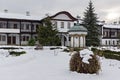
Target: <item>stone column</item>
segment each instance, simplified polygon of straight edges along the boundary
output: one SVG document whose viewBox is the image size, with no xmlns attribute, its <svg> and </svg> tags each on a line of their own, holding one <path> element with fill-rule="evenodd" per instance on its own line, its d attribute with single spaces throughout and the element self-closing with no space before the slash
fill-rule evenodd
<svg viewBox="0 0 120 80">
<path fill-rule="evenodd" d="M 85 47 L 86 42 L 85 41 L 85 34 L 83 37 L 83 43 L 84 43 L 83 47 Z"/>
<path fill-rule="evenodd" d="M 61 46 L 64 46 L 64 36 L 61 36 Z"/>
<path fill-rule="evenodd" d="M 69 41 L 69 34 L 66 38 L 67 39 L 67 43 L 66 46 L 70 46 Z"/>
<path fill-rule="evenodd" d="M 70 38 L 71 36 L 71 42 L 70 45 L 71 43 L 70 47 L 73 47 L 73 36 L 71 34 Z"/>
<path fill-rule="evenodd" d="M 75 36 L 73 34 L 73 48 L 75 45 Z"/>
<path fill-rule="evenodd" d="M 81 36 L 80 39 L 80 47 L 83 47 L 83 38 L 82 40 L 83 36 Z"/>
<path fill-rule="evenodd" d="M 79 48 L 80 46 L 80 34 L 78 38 L 79 38 Z"/>
</svg>

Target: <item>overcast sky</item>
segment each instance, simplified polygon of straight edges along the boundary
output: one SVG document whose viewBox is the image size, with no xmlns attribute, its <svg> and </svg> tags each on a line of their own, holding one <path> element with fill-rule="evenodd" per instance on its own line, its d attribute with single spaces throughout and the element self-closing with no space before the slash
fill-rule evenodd
<svg viewBox="0 0 120 80">
<path fill-rule="evenodd" d="M 0 12 L 3 12 L 5 8 L 6 10 L 7 8 L 8 12 L 13 13 L 18 13 L 25 14 L 26 11 L 30 11 L 31 15 L 38 15 L 43 16 L 47 13 L 50 13 L 48 14 L 52 15 L 60 11 L 67 11 L 71 13 L 74 17 L 78 15 L 81 15 L 79 16 L 83 17 L 83 13 L 88 5 L 89 1 L 90 0 L 0 0 Z M 104 20 L 110 21 L 114 19 L 119 19 L 120 15 L 120 0 L 92 0 L 93 4 L 95 8 L 95 11 L 98 15 L 99 19 Z"/>
</svg>

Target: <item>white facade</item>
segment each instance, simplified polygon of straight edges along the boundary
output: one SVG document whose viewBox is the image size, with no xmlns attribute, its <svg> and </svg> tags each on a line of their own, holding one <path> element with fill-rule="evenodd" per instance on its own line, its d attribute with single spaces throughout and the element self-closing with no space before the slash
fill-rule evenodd
<svg viewBox="0 0 120 80">
<path fill-rule="evenodd" d="M 56 27 L 59 32 L 68 32 L 69 29 L 73 26 L 74 26 L 74 21 L 60 21 L 52 20 L 53 24 L 56 24 L 57 27 Z M 63 27 L 62 25 L 63 22 Z"/>
<path fill-rule="evenodd" d="M 36 30 L 38 26 L 40 23 L 41 18 L 40 17 L 30 16 L 15 14 L 7 13 L 0 13 L 0 21 L 1 19 L 0 24 L 0 44 L 5 45 L 9 45 L 7 44 L 14 45 L 27 45 L 29 40 L 32 38 L 36 38 L 37 36 Z M 62 46 L 66 46 L 75 45 L 77 47 L 81 47 L 85 46 L 85 39 L 84 37 L 74 38 L 70 37 L 71 34 L 84 34 L 81 32 L 76 32 L 72 33 L 72 31 L 69 35 L 69 32 L 68 32 L 70 28 L 74 26 L 74 23 L 78 20 L 75 18 L 69 13 L 65 11 L 62 11 L 52 16 L 51 17 L 51 21 L 54 26 L 52 27 L 57 29 L 59 33 L 58 35 L 61 39 L 61 44 Z M 75 44 L 70 42 L 72 41 L 72 40 L 76 42 Z M 85 35 L 88 33 L 84 33 Z"/>
<path fill-rule="evenodd" d="M 70 28 L 74 26 L 74 22 L 75 22 L 78 20 L 75 18 L 69 13 L 65 11 L 61 11 L 63 12 L 60 12 L 56 14 L 51 17 L 51 21 L 54 26 L 54 28 L 56 28 L 58 30 L 59 34 L 58 34 L 61 39 L 61 45 L 64 46 L 70 46 L 70 38 L 68 32 Z"/>
<path fill-rule="evenodd" d="M 0 44 L 3 45 L 27 45 L 29 40 L 32 38 L 36 39 L 37 35 L 36 30 L 38 26 L 39 24 L 40 26 L 40 19 L 42 19 L 38 17 L 37 19 L 37 17 L 22 15 L 18 15 L 7 13 L 0 13 Z"/>
<path fill-rule="evenodd" d="M 107 24 L 109 25 L 104 25 L 102 26 L 102 30 L 101 43 L 102 46 L 115 46 L 119 45 L 119 40 L 118 36 L 120 35 L 120 24 Z"/>
</svg>

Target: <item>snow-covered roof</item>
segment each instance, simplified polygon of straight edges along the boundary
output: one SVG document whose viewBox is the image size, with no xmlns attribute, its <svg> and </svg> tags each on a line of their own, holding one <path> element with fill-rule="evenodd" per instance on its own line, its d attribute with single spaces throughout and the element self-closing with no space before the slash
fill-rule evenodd
<svg viewBox="0 0 120 80">
<path fill-rule="evenodd" d="M 0 12 L 0 18 L 13 19 L 28 20 L 39 20 L 43 19 L 39 16 L 30 16 L 32 15 L 29 16 L 21 14 L 8 13 L 4 13 Z"/>
<path fill-rule="evenodd" d="M 120 29 L 120 24 L 105 24 L 107 25 L 103 25 L 103 27 L 107 28 L 111 28 Z"/>
</svg>

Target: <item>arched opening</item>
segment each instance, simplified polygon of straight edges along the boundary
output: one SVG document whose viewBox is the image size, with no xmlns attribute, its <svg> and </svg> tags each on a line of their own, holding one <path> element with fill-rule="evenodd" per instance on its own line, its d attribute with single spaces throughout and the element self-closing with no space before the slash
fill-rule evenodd
<svg viewBox="0 0 120 80">
<path fill-rule="evenodd" d="M 69 36 L 68 36 L 65 34 L 61 34 L 63 33 L 59 34 L 58 35 L 61 40 L 61 46 L 68 46 Z"/>
</svg>

